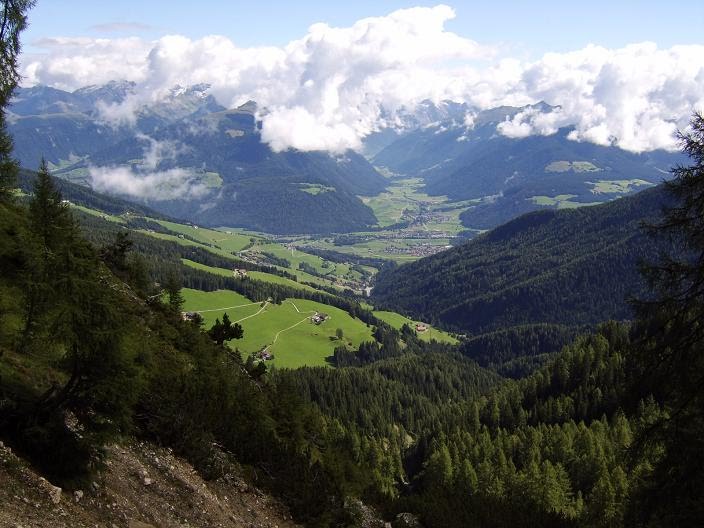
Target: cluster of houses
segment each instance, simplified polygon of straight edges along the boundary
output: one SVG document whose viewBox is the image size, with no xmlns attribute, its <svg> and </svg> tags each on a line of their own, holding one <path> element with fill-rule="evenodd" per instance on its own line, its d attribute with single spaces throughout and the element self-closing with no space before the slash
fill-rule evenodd
<svg viewBox="0 0 704 528">
<path fill-rule="evenodd" d="M 248 274 L 246 269 L 242 269 L 237 268 L 233 269 L 233 274 L 235 278 L 245 278 L 249 275 Z"/>
<path fill-rule="evenodd" d="M 329 319 L 329 315 L 320 312 L 316 312 L 311 318 L 311 322 L 317 325 L 321 324 L 323 322 L 328 319 Z"/>
</svg>

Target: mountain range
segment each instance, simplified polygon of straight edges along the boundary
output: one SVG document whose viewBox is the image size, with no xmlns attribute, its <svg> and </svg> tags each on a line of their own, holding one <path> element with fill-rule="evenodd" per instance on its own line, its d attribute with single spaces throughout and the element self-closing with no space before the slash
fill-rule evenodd
<svg viewBox="0 0 704 528">
<path fill-rule="evenodd" d="M 501 124 L 522 112 L 547 113 L 556 109 L 543 102 L 526 107 L 501 107 L 481 111 L 464 103 L 421 101 L 416 107 L 381 113 L 387 126 L 365 138 L 363 155 L 350 150 L 338 155 L 320 151 L 307 152 L 291 149 L 277 153 L 261 140 L 261 116 L 267 113 L 253 102 L 227 110 L 209 93 L 209 85 L 176 86 L 158 100 L 137 102 L 135 83 L 115 81 L 102 86 L 91 86 L 68 92 L 44 86 L 18 89 L 8 117 L 17 157 L 25 168 L 36 168 L 43 157 L 57 176 L 141 203 L 170 216 L 206 225 L 239 227 L 271 233 L 321 233 L 361 231 L 377 225 L 377 217 L 359 197 L 379 195 L 393 179 L 419 178 L 425 193 L 462 204 L 461 222 L 473 231 L 489 229 L 532 210 L 572 208 L 606 202 L 660 183 L 683 157 L 664 151 L 633 153 L 615 147 L 569 140 L 570 126 L 554 134 L 512 138 L 501 134 Z"/>
<path fill-rule="evenodd" d="M 117 107 L 111 105 L 125 102 L 134 87 L 129 83 L 111 83 L 103 87 L 89 87 L 71 93 L 45 87 L 19 90 L 11 109 L 10 128 L 15 140 L 16 155 L 23 167 L 36 167 L 44 157 L 57 176 L 113 193 L 147 205 L 163 213 L 207 225 L 235 226 L 273 233 L 312 233 L 359 230 L 377 223 L 374 214 L 356 195 L 376 195 L 386 187 L 386 181 L 362 156 L 351 151 L 338 156 L 323 152 L 273 151 L 261 141 L 254 102 L 227 111 L 205 93 L 206 87 L 175 88 L 164 100 L 137 108 L 130 123 L 106 121 L 106 116 Z M 144 192 L 133 192 L 131 186 L 137 186 Z M 95 179 L 96 170 L 102 177 L 99 182 Z"/>
<path fill-rule="evenodd" d="M 604 146 L 569 139 L 572 127 L 565 127 L 550 135 L 534 135 L 518 138 L 507 137 L 499 132 L 500 125 L 521 112 L 548 113 L 555 109 L 543 102 L 525 107 L 502 107 L 481 111 L 447 101 L 439 104 L 441 111 L 429 115 L 428 108 L 429 102 L 419 105 L 423 116 L 433 115 L 438 120 L 425 122 L 417 126 L 404 126 L 391 141 L 387 138 L 384 147 L 374 151 L 372 159 L 375 166 L 384 168 L 393 174 L 422 178 L 427 194 L 447 196 L 451 201 L 473 200 L 473 204 L 460 217 L 467 228 L 489 229 L 529 211 L 547 208 L 571 208 L 604 202 L 657 184 L 668 178 L 672 167 L 685 161 L 681 154 L 662 151 L 632 153 L 614 146 Z"/>
</svg>

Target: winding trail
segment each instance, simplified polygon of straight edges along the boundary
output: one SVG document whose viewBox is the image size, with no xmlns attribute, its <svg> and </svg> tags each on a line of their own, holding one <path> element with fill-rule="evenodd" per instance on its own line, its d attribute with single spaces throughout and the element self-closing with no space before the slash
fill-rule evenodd
<svg viewBox="0 0 704 528">
<path fill-rule="evenodd" d="M 203 313 L 210 312 L 223 311 L 225 310 L 237 308 L 249 306 L 261 304 L 261 301 L 257 302 L 256 302 L 239 305 L 220 308 L 212 309 L 201 310 L 193 311 L 196 313 Z"/>
<path fill-rule="evenodd" d="M 307 315 L 305 318 L 287 328 L 278 331 L 275 335 L 273 341 L 262 350 L 262 353 L 268 352 L 271 347 L 276 343 L 279 337 L 282 333 L 292 329 L 305 322 L 310 318 Z M 302 312 L 296 305 L 293 301 L 288 300 L 287 302 L 291 304 L 295 309 L 298 313 L 313 314 L 317 313 L 317 310 L 311 310 L 306 312 Z"/>
<path fill-rule="evenodd" d="M 266 308 L 269 303 L 269 301 L 265 301 L 263 305 L 261 307 L 257 312 L 253 314 L 240 319 L 236 321 L 234 321 L 234 323 L 238 323 L 256 316 L 262 313 Z M 253 304 L 257 304 L 259 303 L 255 303 Z"/>
<path fill-rule="evenodd" d="M 277 341 L 280 335 L 285 332 L 294 328 L 307 321 L 310 317 L 306 316 L 305 318 L 286 328 L 278 331 L 275 335 L 272 342 L 263 349 L 262 352 L 267 352 Z M 235 306 L 195 311 L 195 313 L 217 312 L 225 310 L 261 304 L 261 302 L 254 302 Z M 256 313 L 250 315 L 233 322 L 233 324 L 241 322 L 261 314 L 267 307 L 271 303 L 268 299 Z M 298 314 L 313 314 L 317 313 L 317 310 L 301 311 L 295 303 L 289 299 L 283 302 L 291 304 Z M 328 316 L 328 320 L 330 320 L 331 316 Z"/>
</svg>

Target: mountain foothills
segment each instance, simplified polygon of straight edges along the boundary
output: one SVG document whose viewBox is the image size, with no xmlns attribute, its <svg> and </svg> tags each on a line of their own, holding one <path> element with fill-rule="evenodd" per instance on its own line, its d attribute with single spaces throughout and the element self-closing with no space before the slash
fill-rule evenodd
<svg viewBox="0 0 704 528">
<path fill-rule="evenodd" d="M 421 340 L 408 324 L 396 331 L 351 299 L 322 292 L 309 293 L 258 280 L 236 281 L 189 268 L 182 258 L 225 267 L 221 254 L 160 239 L 139 228 L 152 223 L 120 224 L 105 214 L 79 212 L 81 229 L 45 169 L 34 180 L 25 206 L 6 197 L 2 204 L 2 303 L 0 373 L 2 400 L 0 435 L 50 479 L 68 489 L 84 490 L 106 459 L 101 446 L 127 434 L 171 448 L 207 479 L 221 479 L 230 474 L 245 475 L 284 500 L 297 521 L 316 526 L 370 526 L 367 508 L 350 499 L 359 498 L 401 527 L 415 514 L 425 526 L 683 526 L 700 520 L 701 479 L 689 469 L 701 456 L 700 386 L 688 366 L 701 360 L 697 320 L 702 297 L 689 286 L 699 269 L 688 253 L 669 252 L 676 266 L 651 267 L 650 276 L 661 292 L 640 307 L 636 324 L 607 323 L 576 339 L 573 324 L 589 320 L 582 314 L 559 325 L 527 324 L 521 319 L 486 325 L 487 333 L 458 345 Z M 201 319 L 183 320 L 178 274 L 186 285 L 208 289 L 230 287 L 257 302 L 307 296 L 354 313 L 373 326 L 373 339 L 354 348 L 338 346 L 331 361 L 337 368 L 267 369 L 264 363 L 237 353 L 240 330 L 223 339 L 214 328 L 204 333 Z M 658 248 L 698 248 L 688 236 L 690 207 L 685 185 L 693 173 L 683 172 L 667 189 L 684 202 L 664 200 L 661 188 L 598 207 L 572 211 L 532 213 L 445 254 L 451 256 L 482 244 L 510 247 L 543 226 L 563 223 L 568 231 L 580 217 L 582 238 L 605 259 L 624 234 L 612 231 L 618 204 L 631 216 L 650 220 L 662 203 L 684 204 L 673 209 L 660 229 L 672 231 L 674 247 L 663 241 Z M 117 215 L 125 203 L 83 190 L 86 205 L 109 204 Z M 539 302 L 523 308 L 544 320 Z M 671 339 L 685 355 L 671 356 Z M 501 378 L 497 371 L 521 378 L 513 381 Z M 604 217 L 603 223 L 588 221 L 590 214 Z M 159 296 L 155 282 L 166 285 Z M 595 262 L 583 258 L 587 270 Z"/>
<path fill-rule="evenodd" d="M 377 305 L 386 306 L 464 333 L 476 334 L 523 325 L 547 324 L 570 325 L 595 324 L 606 319 L 624 320 L 631 318 L 631 310 L 626 299 L 645 295 L 646 285 L 638 270 L 638 264 L 668 247 L 647 236 L 641 227 L 644 222 L 655 222 L 667 200 L 664 188 L 658 187 L 602 205 L 571 210 L 539 211 L 521 216 L 458 247 L 377 275 L 373 296 Z"/>
<path fill-rule="evenodd" d="M 517 115 L 528 112 L 536 115 L 556 110 L 545 103 L 524 107 L 502 107 L 481 111 L 453 101 L 423 101 L 413 108 L 383 113 L 387 126 L 365 138 L 364 157 L 352 151 L 336 154 L 290 150 L 276 152 L 260 140 L 261 117 L 268 111 L 251 101 L 235 109 L 222 108 L 209 93 L 209 85 L 177 86 L 157 100 L 135 103 L 138 85 L 114 81 L 103 86 L 91 86 L 68 92 L 43 86 L 18 89 L 8 112 L 9 127 L 15 139 L 17 157 L 23 167 L 35 169 L 44 156 L 57 176 L 144 203 L 165 214 L 208 225 L 236 226 L 271 233 L 321 233 L 363 231 L 380 224 L 380 219 L 359 197 L 371 198 L 396 182 L 417 178 L 427 195 L 440 197 L 461 210 L 460 220 L 465 227 L 476 231 L 491 228 L 525 212 L 539 209 L 570 208 L 604 202 L 661 182 L 682 156 L 662 151 L 634 154 L 615 147 L 571 140 L 569 126 L 547 136 L 509 137 L 503 132 Z"/>
</svg>

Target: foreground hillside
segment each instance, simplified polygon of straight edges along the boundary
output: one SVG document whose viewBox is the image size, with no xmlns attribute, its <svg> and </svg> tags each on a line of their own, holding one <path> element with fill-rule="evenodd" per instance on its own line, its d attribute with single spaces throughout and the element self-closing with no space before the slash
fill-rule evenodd
<svg viewBox="0 0 704 528">
<path fill-rule="evenodd" d="M 602 205 L 572 210 L 534 212 L 511 221 L 461 246 L 378 275 L 373 294 L 375 301 L 382 306 L 428 320 L 456 331 L 480 333 L 518 325 L 545 323 L 572 325 L 594 324 L 605 319 L 627 319 L 632 316 L 626 297 L 641 295 L 646 287 L 637 267 L 641 260 L 654 258 L 659 252 L 659 244 L 645 235 L 641 223 L 657 219 L 664 202 L 663 189 L 658 188 Z"/>
<path fill-rule="evenodd" d="M 216 480 L 205 481 L 188 462 L 174 455 L 171 450 L 140 442 L 127 445 L 112 445 L 107 450 L 106 470 L 83 490 L 67 491 L 55 486 L 42 477 L 7 446 L 0 447 L 0 528 L 33 527 L 74 528 L 92 528 L 96 526 L 115 526 L 129 528 L 155 528 L 161 526 L 190 526 L 196 528 L 275 528 L 290 528 L 297 526 L 284 506 L 260 490 L 246 483 L 238 474 L 228 474 Z"/>
</svg>

